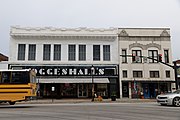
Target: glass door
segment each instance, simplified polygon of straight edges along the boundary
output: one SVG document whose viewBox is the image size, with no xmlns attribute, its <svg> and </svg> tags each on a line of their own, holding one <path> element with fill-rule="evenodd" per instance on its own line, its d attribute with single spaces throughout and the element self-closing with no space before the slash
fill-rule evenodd
<svg viewBox="0 0 180 120">
<path fill-rule="evenodd" d="M 88 96 L 87 92 L 88 88 L 87 89 L 87 84 L 79 84 L 78 91 L 78 97 L 87 97 Z"/>
</svg>

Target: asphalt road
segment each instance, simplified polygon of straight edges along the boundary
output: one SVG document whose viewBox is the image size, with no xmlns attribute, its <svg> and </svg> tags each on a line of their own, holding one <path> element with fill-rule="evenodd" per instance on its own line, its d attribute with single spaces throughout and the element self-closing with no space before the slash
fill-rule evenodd
<svg viewBox="0 0 180 120">
<path fill-rule="evenodd" d="M 65 104 L 15 104 L 14 106 L 6 105 L 1 105 L 0 103 L 0 120 L 180 120 L 180 107 L 165 106 L 161 106 L 156 103 L 78 103 L 72 104 L 74 103 L 68 104 L 69 103 Z"/>
</svg>

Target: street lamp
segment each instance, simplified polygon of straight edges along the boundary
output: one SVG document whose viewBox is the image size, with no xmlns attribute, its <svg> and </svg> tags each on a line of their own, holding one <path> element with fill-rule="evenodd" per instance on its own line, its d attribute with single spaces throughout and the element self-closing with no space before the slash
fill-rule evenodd
<svg viewBox="0 0 180 120">
<path fill-rule="evenodd" d="M 94 101 L 94 78 L 93 77 L 95 76 L 93 76 L 95 72 L 95 69 L 93 65 L 92 64 L 91 71 L 92 83 L 92 101 Z"/>
</svg>

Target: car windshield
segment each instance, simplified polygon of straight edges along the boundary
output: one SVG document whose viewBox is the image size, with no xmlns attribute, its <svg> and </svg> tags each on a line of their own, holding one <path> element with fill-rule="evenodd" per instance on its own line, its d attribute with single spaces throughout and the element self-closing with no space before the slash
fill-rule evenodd
<svg viewBox="0 0 180 120">
<path fill-rule="evenodd" d="M 176 93 L 179 94 L 180 92 L 180 90 L 177 90 L 172 93 Z"/>
</svg>

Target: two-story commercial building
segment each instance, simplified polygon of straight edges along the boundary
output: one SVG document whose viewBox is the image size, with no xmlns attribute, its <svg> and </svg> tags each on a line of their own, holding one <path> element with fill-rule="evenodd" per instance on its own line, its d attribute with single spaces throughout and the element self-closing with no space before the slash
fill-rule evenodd
<svg viewBox="0 0 180 120">
<path fill-rule="evenodd" d="M 120 55 L 124 55 L 143 56 L 141 57 L 135 57 L 135 59 L 131 59 L 134 57 L 123 56 L 121 57 L 119 65 L 120 65 L 120 71 L 119 75 L 120 75 L 121 84 L 120 85 L 122 89 L 121 93 L 122 97 L 127 97 L 134 98 L 138 97 L 149 98 L 155 98 L 157 94 L 159 94 L 162 92 L 166 92 L 171 91 L 172 87 L 174 88 L 174 80 L 175 82 L 173 68 L 170 67 L 158 62 L 158 55 L 162 56 L 162 61 L 167 64 L 172 65 L 172 53 L 171 49 L 170 30 L 169 28 L 119 28 L 118 35 L 119 33 L 119 51 Z M 148 59 L 151 58 L 153 59 Z"/>
<path fill-rule="evenodd" d="M 63 28 L 45 27 L 41 28 L 29 27 L 23 27 L 16 26 L 11 27 L 10 38 L 10 44 L 9 69 L 35 69 L 37 73 L 39 88 L 39 95 L 43 97 L 51 97 L 53 94 L 57 98 L 91 98 L 94 92 L 105 98 L 109 98 L 112 93 L 116 93 L 118 98 L 126 97 L 133 98 L 140 97 L 140 93 L 145 98 L 153 98 L 159 93 L 169 91 L 174 84 L 174 76 L 173 69 L 169 67 L 159 63 L 153 59 L 157 59 L 158 54 L 162 54 L 164 62 L 171 64 L 172 60 L 170 34 L 170 29 L 166 28 L 110 28 L 106 29 L 90 28 Z M 138 56 L 147 56 L 145 57 L 138 57 L 134 60 L 129 55 L 133 55 Z M 154 58 L 152 59 L 147 59 L 146 57 Z M 129 56 L 120 56 L 122 55 L 127 55 Z"/>
<path fill-rule="evenodd" d="M 87 97 L 92 97 L 92 93 L 95 92 L 100 95 L 107 99 L 110 95 L 115 90 L 119 98 L 120 93 L 119 82 L 118 43 L 117 28 L 102 29 L 80 28 L 70 29 L 72 28 L 55 28 L 51 27 L 37 28 L 30 28 L 12 27 L 10 35 L 11 36 L 10 49 L 10 55 L 9 59 L 10 61 L 9 68 L 12 69 L 29 69 L 27 68 L 35 69 L 37 73 L 38 81 L 40 85 L 40 96 L 47 97 L 51 97 L 52 94 L 59 98 L 63 98 L 72 97 L 76 98 Z"/>
</svg>

